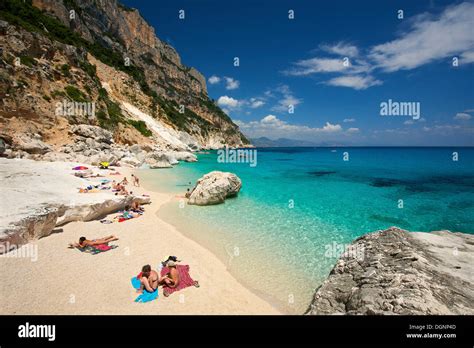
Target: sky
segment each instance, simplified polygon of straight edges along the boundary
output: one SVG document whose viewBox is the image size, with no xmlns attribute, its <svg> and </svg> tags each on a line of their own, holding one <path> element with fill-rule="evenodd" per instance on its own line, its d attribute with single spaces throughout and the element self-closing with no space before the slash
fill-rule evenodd
<svg viewBox="0 0 474 348">
<path fill-rule="evenodd" d="M 407 0 L 365 1 L 241 0 L 237 1 L 197 0 L 150 1 L 144 0 L 121 0 L 126 5 L 138 9 L 147 22 L 153 26 L 158 37 L 176 49 L 185 65 L 194 67 L 206 77 L 209 97 L 216 101 L 248 137 L 286 138 L 338 145 L 474 146 L 474 1 Z"/>
</svg>

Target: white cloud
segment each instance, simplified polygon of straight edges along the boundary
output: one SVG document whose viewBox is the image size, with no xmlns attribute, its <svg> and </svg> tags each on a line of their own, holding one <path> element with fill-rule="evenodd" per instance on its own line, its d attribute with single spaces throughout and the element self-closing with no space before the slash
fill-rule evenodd
<svg viewBox="0 0 474 348">
<path fill-rule="evenodd" d="M 256 137 L 265 136 L 272 138 L 276 138 L 283 137 L 287 138 L 321 140 L 335 139 L 341 135 L 351 135 L 359 132 L 359 128 L 350 128 L 345 132 L 340 124 L 334 124 L 327 122 L 321 127 L 311 127 L 303 125 L 293 124 L 280 119 L 274 115 L 270 114 L 257 121 L 244 122 L 239 120 L 233 120 L 239 126 L 243 133 L 252 138 Z"/>
<path fill-rule="evenodd" d="M 472 62 L 474 54 L 474 37 L 473 33 L 474 10 L 474 3 L 465 2 L 457 5 L 447 7 L 437 18 L 427 14 L 418 15 L 413 18 L 410 29 L 402 37 L 386 43 L 374 46 L 371 50 L 369 56 L 374 62 L 376 66 L 388 72 L 412 69 L 431 62 L 460 54 L 466 62 Z"/>
<path fill-rule="evenodd" d="M 359 51 L 357 47 L 351 44 L 341 42 L 338 43 L 333 45 L 321 45 L 320 48 L 326 52 L 342 56 L 353 57 L 355 57 L 359 55 Z"/>
<path fill-rule="evenodd" d="M 372 86 L 381 85 L 382 81 L 375 79 L 371 76 L 366 76 L 352 75 L 350 76 L 341 76 L 333 78 L 325 82 L 328 85 L 335 86 L 348 87 L 353 88 L 357 90 L 363 90 L 368 88 Z"/>
<path fill-rule="evenodd" d="M 406 125 L 410 125 L 414 124 L 414 122 L 411 118 L 410 120 L 407 120 L 402 124 Z"/>
<path fill-rule="evenodd" d="M 366 73 L 372 69 L 369 64 L 362 60 L 358 59 L 353 60 L 349 59 L 346 61 L 342 58 L 327 58 L 315 57 L 310 59 L 300 60 L 294 63 L 293 62 L 293 67 L 282 72 L 286 75 L 295 76 L 306 76 L 319 73 L 334 73 L 353 74 Z"/>
<path fill-rule="evenodd" d="M 319 73 L 337 72 L 341 72 L 347 69 L 342 59 L 330 58 L 320 58 L 316 57 L 311 59 L 301 60 L 296 62 L 294 67 L 284 72 L 285 74 L 293 76 L 304 76 Z"/>
<path fill-rule="evenodd" d="M 240 85 L 240 83 L 239 81 L 234 79 L 230 77 L 224 77 L 226 84 L 226 88 L 227 90 L 231 90 L 238 89 Z"/>
<path fill-rule="evenodd" d="M 214 75 L 212 75 L 208 80 L 209 84 L 214 85 L 212 84 L 217 84 L 224 80 L 225 84 L 225 88 L 228 90 L 234 90 L 239 88 L 240 84 L 240 82 L 234 78 L 225 76 L 222 78 L 218 76 Z"/>
<path fill-rule="evenodd" d="M 460 63 L 463 64 L 473 63 L 474 61 L 474 51 L 471 51 L 467 52 L 463 52 L 461 55 Z"/>
<path fill-rule="evenodd" d="M 279 112 L 288 112 L 290 104 L 291 105 L 296 108 L 296 106 L 303 102 L 302 100 L 294 96 L 288 85 L 281 85 L 272 91 L 273 92 L 278 94 L 274 97 L 279 99 L 276 105 L 271 108 L 272 111 Z"/>
<path fill-rule="evenodd" d="M 353 118 L 347 118 L 342 121 L 345 123 L 349 123 L 354 122 L 357 120 Z"/>
<path fill-rule="evenodd" d="M 231 97 L 226 96 L 222 96 L 218 98 L 217 103 L 220 106 L 228 109 L 237 108 L 240 104 L 240 102 L 238 100 Z"/>
<path fill-rule="evenodd" d="M 266 103 L 262 100 L 257 98 L 250 98 L 250 107 L 253 108 L 258 108 L 264 105 Z"/>
<path fill-rule="evenodd" d="M 208 82 L 211 84 L 216 84 L 220 82 L 221 81 L 220 77 L 219 77 L 215 75 L 211 75 L 213 76 L 209 77 Z"/>
<path fill-rule="evenodd" d="M 356 46 L 342 42 L 331 45 L 320 45 L 321 50 L 339 57 L 315 57 L 295 62 L 290 69 L 283 71 L 284 74 L 292 76 L 307 76 L 315 74 L 338 74 L 323 83 L 328 85 L 353 88 L 359 90 L 382 84 L 380 80 L 372 76 L 377 69 L 386 73 L 402 70 L 410 70 L 426 64 L 444 59 L 450 60 L 455 56 L 460 57 L 460 65 L 474 63 L 474 35 L 472 35 L 474 18 L 474 2 L 465 2 L 460 4 L 446 7 L 442 13 L 436 16 L 426 13 L 415 16 L 407 21 L 409 25 L 408 29 L 396 39 L 369 48 L 364 57 Z M 344 66 L 342 57 L 351 57 L 349 66 Z"/>
<path fill-rule="evenodd" d="M 473 117 L 470 114 L 466 113 L 457 113 L 454 117 L 455 120 L 469 120 Z"/>
</svg>

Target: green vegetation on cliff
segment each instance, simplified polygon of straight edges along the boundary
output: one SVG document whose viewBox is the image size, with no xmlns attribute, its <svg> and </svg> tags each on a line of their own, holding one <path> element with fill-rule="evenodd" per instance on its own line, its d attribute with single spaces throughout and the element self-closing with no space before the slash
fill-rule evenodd
<svg viewBox="0 0 474 348">
<path fill-rule="evenodd" d="M 174 99 L 181 100 L 185 97 L 179 89 L 175 88 L 180 81 L 165 74 L 164 81 L 165 85 L 160 85 L 160 81 L 154 82 L 153 87 L 148 84 L 144 69 L 136 64 L 131 60 L 127 65 L 122 49 L 107 45 L 104 41 L 99 38 L 90 42 L 49 13 L 41 10 L 32 5 L 32 0 L 1 0 L 0 5 L 0 18 L 33 33 L 37 33 L 54 41 L 76 47 L 80 49 L 81 54 L 86 51 L 105 64 L 126 73 L 136 81 L 143 92 L 150 97 L 153 103 L 153 110 L 158 106 L 164 111 L 168 120 L 179 129 L 191 132 L 199 131 L 203 136 L 212 131 L 220 132 L 221 122 L 213 124 L 191 110 L 188 105 L 180 112 L 181 107 Z M 149 132 L 145 125 L 126 122 L 118 105 L 110 100 L 107 95 L 100 96 L 101 91 L 99 89 L 99 99 L 103 102 L 97 113 L 99 123 L 103 128 L 114 129 L 118 123 L 128 123 L 145 135 Z M 83 86 L 90 98 L 94 99 L 93 93 L 100 85 L 96 72 L 96 67 L 84 59 L 78 61 L 70 62 L 59 67 L 61 75 L 68 78 L 73 78 L 69 64 L 79 67 L 95 82 L 95 86 L 88 84 Z M 191 101 L 198 109 L 204 109 L 232 126 L 232 121 L 216 104 L 204 94 Z M 74 10 L 81 19 L 88 10 L 82 8 L 78 0 L 61 0 L 68 10 Z M 85 94 L 68 86 L 65 90 L 68 97 L 75 101 L 82 101 L 87 100 Z M 158 69 L 163 69 L 153 59 L 150 53 L 143 53 L 139 59 L 141 63 Z M 184 72 L 191 78 L 197 81 L 193 75 L 189 74 L 190 68 L 179 66 L 162 54 L 162 60 L 177 67 L 180 71 Z M 26 56 L 21 58 L 22 63 L 30 67 L 37 64 L 34 58 Z M 111 33 L 102 33 L 123 46 L 126 45 Z M 239 128 L 225 127 L 227 136 L 237 133 Z M 167 96 L 160 96 L 154 89 L 160 90 L 165 89 Z M 119 4 L 119 8 L 126 11 L 135 11 Z M 242 141 L 248 143 L 247 139 L 241 134 Z M 51 98 L 59 96 L 52 93 Z"/>
</svg>

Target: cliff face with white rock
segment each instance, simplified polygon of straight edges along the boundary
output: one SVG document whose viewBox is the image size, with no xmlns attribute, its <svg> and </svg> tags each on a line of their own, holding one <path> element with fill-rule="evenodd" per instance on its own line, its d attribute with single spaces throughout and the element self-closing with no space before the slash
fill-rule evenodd
<svg viewBox="0 0 474 348">
<path fill-rule="evenodd" d="M 53 229 L 72 221 L 90 221 L 104 216 L 110 213 L 123 209 L 134 200 L 142 204 L 149 203 L 149 198 L 140 196 L 116 196 L 109 191 L 100 192 L 91 194 L 78 194 L 78 188 L 88 186 L 91 182 L 72 175 L 72 169 L 78 163 L 60 162 L 53 163 L 27 160 L 15 160 L 0 158 L 0 188 L 2 195 L 0 202 L 0 252 L 4 252 L 9 247 L 14 247 L 24 244 L 29 241 L 47 236 L 52 233 Z"/>
<path fill-rule="evenodd" d="M 0 5 L 0 118 L 2 150 L 6 156 L 39 159 L 50 152 L 46 159 L 68 159 L 67 155 L 72 153 L 89 158 L 99 154 L 104 149 L 95 147 L 90 141 L 85 146 L 77 145 L 83 139 L 73 130 L 79 125 L 96 126 L 110 132 L 112 140 L 108 146 L 128 151 L 131 146 L 138 145 L 145 151 L 191 151 L 203 148 L 219 148 L 225 146 L 242 146 L 249 143 L 230 118 L 208 97 L 205 79 L 196 69 L 183 65 L 177 52 L 156 36 L 154 30 L 140 15 L 137 10 L 126 8 L 114 0 L 101 1 L 89 0 L 82 1 L 40 0 L 27 1 L 5 0 Z"/>
</svg>

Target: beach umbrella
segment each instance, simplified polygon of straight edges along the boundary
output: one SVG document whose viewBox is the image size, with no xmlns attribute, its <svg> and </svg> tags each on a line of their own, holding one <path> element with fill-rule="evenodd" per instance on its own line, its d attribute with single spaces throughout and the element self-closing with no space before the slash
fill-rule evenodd
<svg viewBox="0 0 474 348">
<path fill-rule="evenodd" d="M 100 166 L 103 168 L 108 168 L 110 164 L 111 163 L 107 162 L 103 161 L 105 162 L 100 162 Z"/>
</svg>

